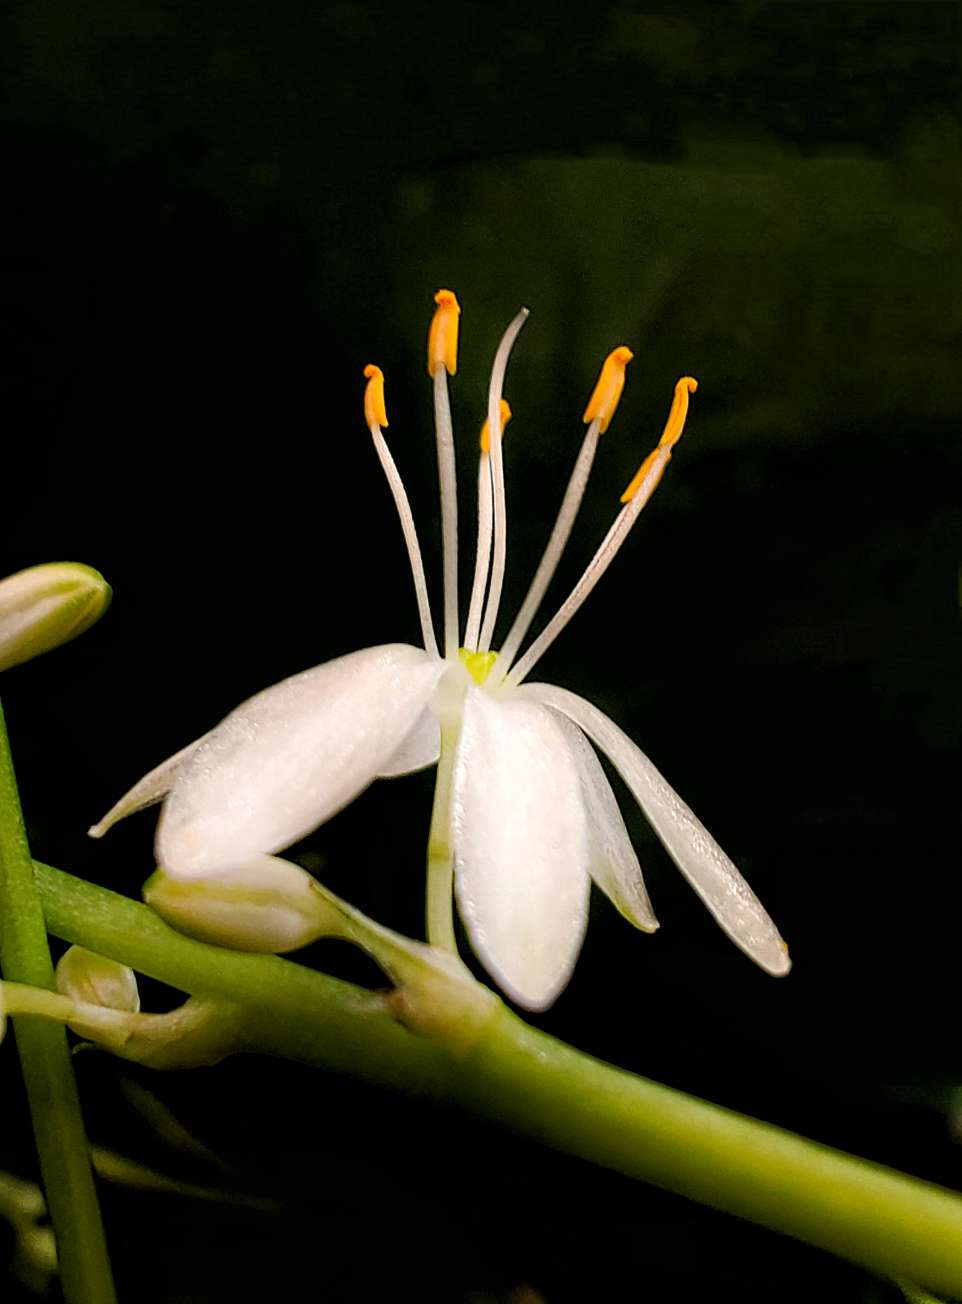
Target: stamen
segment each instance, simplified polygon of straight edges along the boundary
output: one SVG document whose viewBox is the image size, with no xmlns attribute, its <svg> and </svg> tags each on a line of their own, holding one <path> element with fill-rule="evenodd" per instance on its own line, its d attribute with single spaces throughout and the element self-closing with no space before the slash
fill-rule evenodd
<svg viewBox="0 0 962 1304">
<path fill-rule="evenodd" d="M 620 346 L 609 354 L 603 365 L 598 381 L 585 409 L 583 419 L 586 423 L 595 419 L 599 421 L 601 434 L 605 432 L 619 403 L 625 380 L 625 368 L 634 356 L 631 350 L 625 346 Z"/>
<path fill-rule="evenodd" d="M 530 314 L 528 308 L 522 308 L 506 329 L 496 352 L 489 386 L 488 403 L 488 423 L 490 442 L 491 474 L 493 501 L 493 557 L 487 601 L 478 646 L 479 651 L 489 650 L 499 608 L 505 570 L 507 530 L 500 405 L 507 364 L 515 341 Z"/>
<path fill-rule="evenodd" d="M 626 493 L 631 492 L 583 575 L 557 613 L 504 680 L 506 686 L 515 686 L 523 680 L 588 597 L 611 563 L 656 487 L 671 456 L 671 448 L 681 436 L 688 407 L 688 395 L 698 387 L 693 377 L 684 377 L 676 384 L 673 404 L 659 445 L 646 459 Z"/>
<path fill-rule="evenodd" d="M 478 470 L 478 526 L 475 568 L 464 645 L 469 651 L 476 650 L 480 627 L 484 595 L 491 559 L 493 500 L 490 465 L 490 426 L 486 417 L 482 428 L 480 438 L 480 454 Z M 500 415 L 502 432 L 511 418 L 511 410 L 506 400 L 502 399 L 500 403 Z"/>
<path fill-rule="evenodd" d="M 424 645 L 427 652 L 437 657 L 438 651 L 431 615 L 423 562 L 409 501 L 396 465 L 384 438 L 381 428 L 388 426 L 384 396 L 384 378 L 381 369 L 370 363 L 363 371 L 368 383 L 365 390 L 364 401 L 365 418 L 371 433 L 375 448 L 393 496 L 407 549 L 414 582 Z"/>
<path fill-rule="evenodd" d="M 589 425 L 565 493 L 563 501 L 545 551 L 520 610 L 501 649 L 501 675 L 506 675 L 559 564 L 581 503 L 596 451 L 599 434 L 606 429 L 614 413 L 624 385 L 625 367 L 634 355 L 626 346 L 620 346 L 606 359 L 583 418 Z"/>
<path fill-rule="evenodd" d="M 452 422 L 446 376 L 455 374 L 457 366 L 457 351 L 460 308 L 453 291 L 442 289 L 434 295 L 437 308 L 430 327 L 428 346 L 428 372 L 433 377 L 434 405 L 441 504 L 444 605 L 444 654 L 449 660 L 456 656 L 459 644 L 457 565 L 457 494 Z"/>
</svg>

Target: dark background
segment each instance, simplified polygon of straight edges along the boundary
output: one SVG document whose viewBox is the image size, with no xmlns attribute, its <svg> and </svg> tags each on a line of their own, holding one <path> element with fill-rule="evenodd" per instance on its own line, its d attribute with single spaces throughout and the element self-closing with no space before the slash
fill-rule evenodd
<svg viewBox="0 0 962 1304">
<path fill-rule="evenodd" d="M 502 636 L 536 564 L 580 439 L 580 412 L 605 352 L 625 341 L 637 354 L 551 602 L 561 599 L 611 521 L 620 491 L 659 432 L 678 375 L 700 378 L 688 431 L 662 487 L 613 570 L 537 673 L 591 697 L 640 743 L 742 867 L 791 944 L 796 968 L 783 982 L 760 973 L 717 930 L 629 801 L 622 802 L 663 927 L 654 939 L 636 934 L 599 898 L 572 986 L 540 1023 L 577 1046 L 657 1079 L 949 1185 L 959 1186 L 958 840 L 950 762 L 957 728 L 959 414 L 962 410 L 959 13 L 956 3 L 702 3 L 643 12 L 635 6 L 301 4 L 15 3 L 3 40 L 0 399 L 5 431 L 0 572 L 67 557 L 100 567 L 115 589 L 110 614 L 77 644 L 5 676 L 3 691 L 34 849 L 40 858 L 134 895 L 151 869 L 152 818 L 143 815 L 94 845 L 83 831 L 132 781 L 264 685 L 368 643 L 418 639 L 416 613 L 398 528 L 361 420 L 362 365 L 376 359 L 387 373 L 391 443 L 414 500 L 439 615 L 439 554 L 430 400 L 422 353 L 435 288 L 450 285 L 463 302 L 461 370 L 454 386 L 465 537 L 472 535 L 475 442 L 492 348 L 520 303 L 533 308 L 508 376 L 509 561 Z M 104 1188 L 108 1230 L 124 1301 L 263 1299 L 506 1301 L 711 1298 L 886 1301 L 895 1289 L 814 1251 L 435 1109 L 289 1065 L 243 1058 L 169 1078 L 88 1054 L 76 1062 L 93 1138 L 166 1172 L 278 1201 L 274 1213 Z M 424 776 L 380 784 L 297 849 L 324 881 L 382 921 L 418 934 L 431 780 Z M 153 1137 L 127 1095 L 126 1080 L 149 1086 L 230 1167 L 227 1175 Z M 1 1166 L 30 1176 L 33 1163 L 11 1045 L 3 1047 Z M 347 954 L 318 946 L 304 960 L 377 982 Z"/>
</svg>

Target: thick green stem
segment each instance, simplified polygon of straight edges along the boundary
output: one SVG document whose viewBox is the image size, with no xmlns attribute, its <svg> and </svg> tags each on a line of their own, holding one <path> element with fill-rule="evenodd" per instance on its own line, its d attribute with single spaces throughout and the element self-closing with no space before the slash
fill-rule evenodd
<svg viewBox="0 0 962 1304">
<path fill-rule="evenodd" d="M 17 1020 L 16 1039 L 36 1140 L 47 1203 L 57 1243 L 63 1293 L 67 1304 L 114 1304 L 115 1295 L 83 1121 L 65 1031 L 55 1023 L 28 1017 Z M 0 707 L 0 969 L 7 980 L 52 990 L 53 972 L 42 911 L 26 837 L 3 714 Z"/>
<path fill-rule="evenodd" d="M 467 1054 L 401 1028 L 369 993 L 278 958 L 234 954 L 180 937 L 142 906 L 38 864 L 38 881 L 50 931 L 191 992 L 223 996 L 247 1007 L 245 1030 L 257 1047 L 410 1092 L 434 1096 L 569 1153 L 656 1184 L 842 1255 L 879 1273 L 916 1282 L 941 1294 L 962 1295 L 962 1196 L 834 1150 L 606 1065 L 527 1026 L 502 1007 L 482 1027 Z"/>
<path fill-rule="evenodd" d="M 888 1275 L 906 1277 L 953 1296 L 962 1292 L 962 1199 L 958 1195 L 600 1063 L 530 1028 L 505 1010 L 499 1027 L 493 1025 L 465 1071 L 469 1078 L 453 1093 L 471 1108 L 542 1142 L 785 1233 Z"/>
</svg>

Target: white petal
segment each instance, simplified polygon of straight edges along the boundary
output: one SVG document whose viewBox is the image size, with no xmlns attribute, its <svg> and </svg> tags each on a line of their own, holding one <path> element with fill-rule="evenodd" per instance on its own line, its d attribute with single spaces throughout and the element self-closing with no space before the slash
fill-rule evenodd
<svg viewBox="0 0 962 1304">
<path fill-rule="evenodd" d="M 202 739 L 190 744 L 159 765 L 140 780 L 115 804 L 99 822 L 88 829 L 88 836 L 99 839 L 116 823 L 126 817 L 161 801 L 171 789 L 181 769 L 200 744 Z"/>
<path fill-rule="evenodd" d="M 179 775 L 166 802 L 157 832 L 157 861 L 169 875 L 201 878 L 260 854 L 278 852 L 318 826 L 357 796 L 395 754 L 427 705 L 447 665 L 414 646 L 391 644 L 352 653 L 283 681 L 245 702 L 204 738 Z"/>
<path fill-rule="evenodd" d="M 431 710 L 424 710 L 398 750 L 380 770 L 378 777 L 396 777 L 423 769 L 437 762 L 440 754 L 440 724 Z"/>
<path fill-rule="evenodd" d="M 697 818 L 626 734 L 592 704 L 562 688 L 544 684 L 526 684 L 516 690 L 519 694 L 557 709 L 573 720 L 612 761 L 645 813 L 652 826 L 676 864 L 729 937 L 759 965 L 774 976 L 787 973 L 791 966 L 787 948 L 766 911 L 737 869 Z"/>
<path fill-rule="evenodd" d="M 563 732 L 550 711 L 514 696 L 498 699 L 485 690 L 472 686 L 466 694 L 454 776 L 452 828 L 458 906 L 477 954 L 498 983 L 519 1004 L 534 1011 L 547 1008 L 566 985 L 581 947 L 587 918 L 589 845 L 581 780 Z"/>
<path fill-rule="evenodd" d="M 639 929 L 651 933 L 659 928 L 644 882 L 642 872 L 613 792 L 597 756 L 580 729 L 557 711 L 554 718 L 564 732 L 571 752 L 579 770 L 588 818 L 591 877 L 624 916 Z"/>
</svg>

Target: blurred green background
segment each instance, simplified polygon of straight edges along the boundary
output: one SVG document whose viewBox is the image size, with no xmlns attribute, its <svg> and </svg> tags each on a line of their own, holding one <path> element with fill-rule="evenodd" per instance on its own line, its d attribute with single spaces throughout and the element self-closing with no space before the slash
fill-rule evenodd
<svg viewBox="0 0 962 1304">
<path fill-rule="evenodd" d="M 637 355 L 548 609 L 565 595 L 613 517 L 620 491 L 658 434 L 678 375 L 699 377 L 688 430 L 663 485 L 613 570 L 538 670 L 607 709 L 648 753 L 743 868 L 792 945 L 796 970 L 780 983 L 758 972 L 717 931 L 627 799 L 623 805 L 663 927 L 654 939 L 636 934 L 600 899 L 573 984 L 542 1023 L 563 1038 L 631 1069 L 952 1186 L 962 1185 L 951 1092 L 960 1081 L 957 938 L 958 516 L 962 246 L 959 5 L 952 3 L 692 3 L 645 11 L 633 5 L 174 3 L 14 3 L 3 40 L 0 386 L 5 425 L 2 571 L 67 556 L 98 566 L 116 589 L 109 617 L 76 645 L 7 676 L 2 686 L 36 855 L 133 895 L 152 868 L 150 816 L 90 844 L 83 831 L 133 780 L 263 686 L 345 650 L 417 636 L 416 614 L 397 526 L 361 421 L 362 366 L 376 360 L 387 373 L 391 444 L 408 484 L 439 599 L 437 505 L 424 340 L 436 287 L 454 287 L 463 303 L 461 368 L 453 389 L 466 540 L 472 536 L 475 443 L 492 349 L 521 303 L 533 309 L 507 378 L 514 418 L 506 444 L 510 538 L 502 636 L 539 558 L 580 439 L 580 414 L 604 354 L 624 341 Z M 169 1172 L 278 1200 L 275 1214 L 104 1189 L 122 1299 L 147 1301 L 284 1298 L 545 1302 L 689 1298 L 893 1300 L 895 1289 L 815 1252 L 436 1110 L 287 1065 L 240 1059 L 188 1075 L 156 1077 L 89 1054 L 76 1063 L 94 1137 Z M 431 782 L 425 775 L 377 786 L 296 850 L 324 881 L 381 920 L 417 934 Z M 125 1079 L 148 1085 L 231 1167 L 227 1178 L 154 1138 L 126 1094 Z M 4 1046 L 1 1166 L 29 1176 L 33 1163 L 11 1045 Z M 303 958 L 366 982 L 378 976 L 331 945 Z"/>
</svg>

